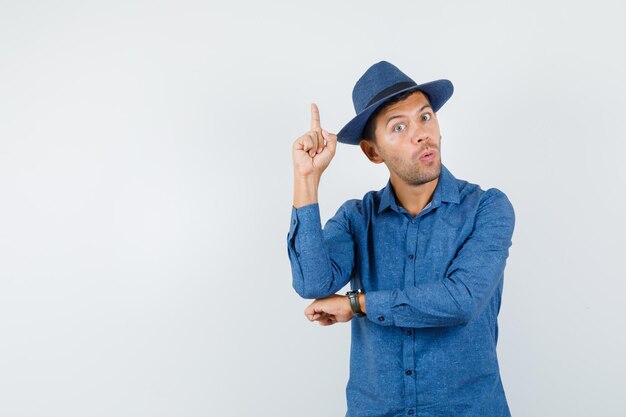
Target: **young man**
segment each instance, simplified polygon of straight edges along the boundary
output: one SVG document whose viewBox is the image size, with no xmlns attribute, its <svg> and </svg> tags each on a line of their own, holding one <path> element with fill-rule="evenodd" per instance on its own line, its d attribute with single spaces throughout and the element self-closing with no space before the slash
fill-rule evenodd
<svg viewBox="0 0 626 417">
<path fill-rule="evenodd" d="M 393 65 L 383 61 L 371 66 L 354 86 L 353 101 L 357 115 L 335 136 L 322 129 L 317 107 L 313 104 L 311 130 L 293 142 L 294 182 L 294 200 L 287 242 L 292 269 L 294 290 L 304 298 L 317 299 L 304 310 L 307 318 L 322 325 L 351 321 L 352 335 L 349 379 L 346 390 L 349 417 L 434 416 L 464 416 L 489 417 L 510 416 L 497 361 L 498 316 L 503 286 L 503 275 L 514 228 L 515 217 L 513 207 L 504 193 L 496 188 L 483 190 L 477 185 L 455 178 L 441 162 L 441 138 L 436 112 L 453 94 L 452 82 L 444 79 L 418 85 Z M 335 154 L 337 143 L 358 144 L 371 162 L 386 164 L 391 177 L 384 189 L 366 193 L 363 199 L 346 201 L 322 229 L 317 194 L 321 175 Z M 334 294 L 349 282 L 352 289 L 346 296 Z"/>
</svg>

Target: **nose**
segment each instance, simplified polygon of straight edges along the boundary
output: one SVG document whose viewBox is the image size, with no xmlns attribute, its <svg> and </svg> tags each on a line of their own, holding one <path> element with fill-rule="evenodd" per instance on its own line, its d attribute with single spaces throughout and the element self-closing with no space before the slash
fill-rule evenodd
<svg viewBox="0 0 626 417">
<path fill-rule="evenodd" d="M 429 141 L 430 137 L 428 133 L 423 130 L 418 128 L 413 134 L 411 137 L 412 144 L 416 144 L 421 145 Z"/>
</svg>

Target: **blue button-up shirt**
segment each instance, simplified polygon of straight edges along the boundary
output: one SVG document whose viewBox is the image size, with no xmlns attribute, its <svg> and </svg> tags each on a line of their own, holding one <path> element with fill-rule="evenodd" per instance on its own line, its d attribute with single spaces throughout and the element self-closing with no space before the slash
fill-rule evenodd
<svg viewBox="0 0 626 417">
<path fill-rule="evenodd" d="M 383 190 L 367 192 L 362 200 L 355 199 L 345 202 L 322 229 L 318 203 L 292 209 L 290 229 L 287 238 L 288 253 L 291 263 L 294 289 L 304 298 L 323 298 L 335 293 L 350 281 L 352 289 L 361 288 L 365 293 L 366 317 L 351 319 L 350 377 L 346 389 L 348 417 L 436 416 L 441 417 L 475 416 L 482 417 L 510 416 L 499 372 L 496 350 L 498 335 L 497 317 L 501 302 L 504 271 L 515 223 L 514 210 L 506 195 L 496 188 L 482 190 L 478 185 L 456 179 L 444 165 L 431 201 L 416 217 L 399 205 L 390 181 Z"/>
</svg>

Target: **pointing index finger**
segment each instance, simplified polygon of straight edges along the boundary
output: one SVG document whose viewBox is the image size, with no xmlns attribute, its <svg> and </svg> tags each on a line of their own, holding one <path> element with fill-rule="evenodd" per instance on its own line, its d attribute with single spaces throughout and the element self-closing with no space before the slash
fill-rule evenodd
<svg viewBox="0 0 626 417">
<path fill-rule="evenodd" d="M 315 103 L 311 103 L 311 130 L 321 130 L 319 109 Z"/>
</svg>

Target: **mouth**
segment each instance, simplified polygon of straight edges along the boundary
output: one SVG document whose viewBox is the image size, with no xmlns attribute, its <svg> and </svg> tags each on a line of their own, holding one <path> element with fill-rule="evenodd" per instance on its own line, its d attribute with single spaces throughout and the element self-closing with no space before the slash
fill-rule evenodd
<svg viewBox="0 0 626 417">
<path fill-rule="evenodd" d="M 436 153 L 434 150 L 429 150 L 425 152 L 418 158 L 422 161 L 426 161 L 426 162 L 434 160 Z"/>
</svg>

